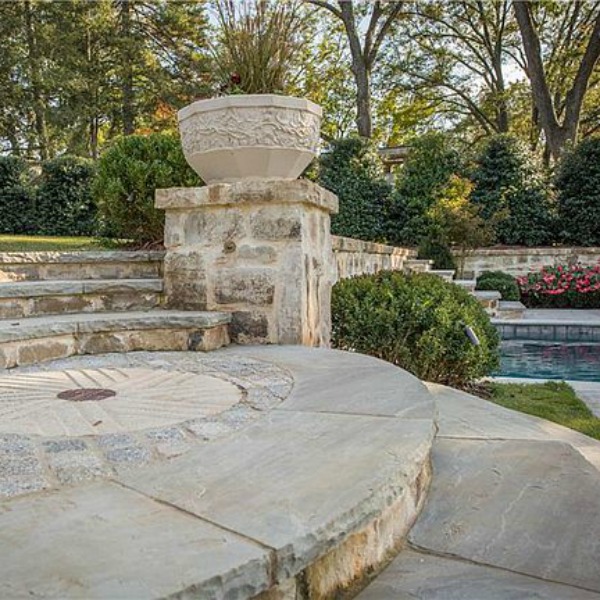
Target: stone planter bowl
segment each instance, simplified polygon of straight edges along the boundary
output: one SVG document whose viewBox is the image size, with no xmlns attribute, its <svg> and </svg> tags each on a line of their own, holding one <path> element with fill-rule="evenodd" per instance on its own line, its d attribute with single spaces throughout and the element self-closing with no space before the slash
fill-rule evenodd
<svg viewBox="0 0 600 600">
<path fill-rule="evenodd" d="M 179 111 L 178 118 L 183 150 L 187 161 L 207 184 L 231 182 L 252 179 L 296 179 L 316 155 L 318 146 L 322 108 L 308 100 L 268 94 L 231 96 L 197 101 Z"/>
</svg>

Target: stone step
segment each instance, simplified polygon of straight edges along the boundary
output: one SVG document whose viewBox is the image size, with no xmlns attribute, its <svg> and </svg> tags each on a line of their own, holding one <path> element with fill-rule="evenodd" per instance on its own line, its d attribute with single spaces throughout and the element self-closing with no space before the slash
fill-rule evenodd
<svg viewBox="0 0 600 600">
<path fill-rule="evenodd" d="M 409 259 L 405 261 L 404 266 L 406 271 L 418 273 L 427 272 L 431 271 L 431 268 L 433 264 L 433 261 L 428 259 Z"/>
<path fill-rule="evenodd" d="M 436 275 L 440 277 L 444 280 L 448 282 L 453 282 L 456 271 L 454 270 L 430 270 L 429 272 L 434 275 Z"/>
<path fill-rule="evenodd" d="M 215 440 L 195 445 L 183 455 L 149 465 L 130 466 L 91 484 L 61 487 L 4 500 L 0 518 L 4 553 L 0 552 L 0 598 L 23 598 L 37 594 L 49 598 L 183 598 L 224 599 L 277 598 L 339 598 L 342 591 L 362 581 L 400 545 L 425 502 L 430 478 L 430 452 L 435 430 L 433 396 L 418 379 L 388 363 L 359 354 L 297 346 L 230 347 L 212 354 L 215 366 L 236 363 L 258 383 L 265 381 L 275 365 L 295 381 L 289 396 L 243 428 Z M 264 372 L 249 367 L 257 362 L 263 365 Z M 85 443 L 94 444 L 92 434 Z M 235 414 L 239 424 L 241 408 Z"/>
<path fill-rule="evenodd" d="M 99 279 L 120 279 L 162 278 L 163 251 L 92 251 L 90 252 L 38 252 L 16 253 L 0 253 L 0 281 L 63 280 Z"/>
<path fill-rule="evenodd" d="M 476 280 L 474 279 L 455 279 L 454 282 L 455 284 L 465 288 L 466 289 L 471 292 L 475 291 L 476 284 Z"/>
<path fill-rule="evenodd" d="M 55 314 L 133 310 L 146 310 L 160 306 L 163 287 L 163 279 L 109 279 L 87 280 L 61 280 L 0 282 L 0 319 L 10 319 Z"/>
<path fill-rule="evenodd" d="M 36 363 L 77 354 L 97 354 L 109 352 L 124 352 L 138 350 L 210 350 L 229 344 L 228 326 L 232 316 L 228 313 L 160 310 L 156 309 L 149 311 L 113 312 L 105 313 L 85 313 L 0 320 L 0 369 Z"/>
<path fill-rule="evenodd" d="M 480 303 L 485 309 L 488 314 L 493 317 L 496 317 L 501 296 L 500 292 L 494 291 L 473 291 L 472 294 Z"/>
<path fill-rule="evenodd" d="M 357 596 L 357 600 L 385 600 L 405 598 L 480 600 L 504 600 L 508 598 L 536 598 L 542 600 L 590 600 L 600 598 L 600 576 L 597 539 L 600 534 L 600 517 L 595 500 L 600 492 L 600 442 L 559 425 L 511 410 L 444 386 L 429 385 L 438 406 L 438 432 L 433 451 L 433 482 L 426 505 L 410 533 L 407 546 L 373 582 Z"/>
<path fill-rule="evenodd" d="M 521 319 L 527 309 L 521 302 L 517 301 L 500 301 L 498 306 L 497 317 L 500 319 Z"/>
</svg>

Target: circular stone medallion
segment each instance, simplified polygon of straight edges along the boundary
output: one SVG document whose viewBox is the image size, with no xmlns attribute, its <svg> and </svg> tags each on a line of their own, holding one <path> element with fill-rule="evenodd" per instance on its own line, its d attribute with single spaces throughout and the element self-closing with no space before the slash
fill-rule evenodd
<svg viewBox="0 0 600 600">
<path fill-rule="evenodd" d="M 120 433 L 167 426 L 188 420 L 216 415 L 241 401 L 242 393 L 235 385 L 215 377 L 193 373 L 144 368 L 107 368 L 40 372 L 0 377 L 0 433 L 31 434 L 45 436 L 75 436 Z"/>
</svg>

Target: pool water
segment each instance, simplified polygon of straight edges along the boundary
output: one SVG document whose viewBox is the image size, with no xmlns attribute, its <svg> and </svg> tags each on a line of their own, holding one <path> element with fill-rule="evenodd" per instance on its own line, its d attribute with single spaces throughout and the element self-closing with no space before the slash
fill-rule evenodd
<svg viewBox="0 0 600 600">
<path fill-rule="evenodd" d="M 588 344 L 576 343 L 529 341 L 503 341 L 501 345 L 501 367 L 495 376 L 512 377 L 593 381 L 600 382 L 600 343 L 592 343 Z"/>
</svg>

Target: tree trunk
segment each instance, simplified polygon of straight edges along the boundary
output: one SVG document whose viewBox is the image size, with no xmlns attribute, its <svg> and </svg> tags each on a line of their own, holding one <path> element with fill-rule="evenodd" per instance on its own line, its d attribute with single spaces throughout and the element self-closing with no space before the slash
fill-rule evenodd
<svg viewBox="0 0 600 600">
<path fill-rule="evenodd" d="M 134 79 L 133 62 L 134 58 L 130 50 L 132 42 L 131 37 L 131 4 L 130 0 L 121 0 L 121 43 L 123 51 L 121 57 L 123 62 L 122 99 L 122 110 L 123 132 L 126 136 L 135 133 Z"/>
<path fill-rule="evenodd" d="M 513 3 L 516 18 L 520 30 L 527 62 L 527 70 L 531 85 L 533 97 L 539 116 L 540 125 L 544 131 L 549 152 L 556 161 L 560 157 L 567 143 L 577 141 L 581 110 L 591 75 L 600 55 L 600 14 L 598 14 L 591 36 L 572 86 L 566 95 L 563 123 L 559 122 L 555 106 L 549 88 L 543 64 L 539 38 L 530 13 L 530 2 L 523 0 Z"/>
<path fill-rule="evenodd" d="M 26 31 L 28 54 L 28 65 L 33 103 L 33 108 L 35 119 L 35 127 L 38 139 L 38 143 L 39 153 L 41 160 L 47 160 L 50 156 L 49 140 L 48 138 L 46 118 L 46 106 L 42 89 L 42 82 L 40 58 L 38 43 L 33 15 L 33 12 L 30 0 L 24 0 L 23 5 Z"/>
<path fill-rule="evenodd" d="M 352 72 L 353 71 L 357 88 L 357 127 L 359 135 L 363 137 L 370 138 L 372 134 L 371 99 L 371 89 L 370 74 L 364 64 L 353 64 Z"/>
</svg>

